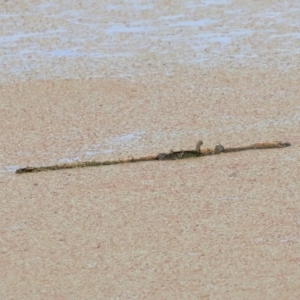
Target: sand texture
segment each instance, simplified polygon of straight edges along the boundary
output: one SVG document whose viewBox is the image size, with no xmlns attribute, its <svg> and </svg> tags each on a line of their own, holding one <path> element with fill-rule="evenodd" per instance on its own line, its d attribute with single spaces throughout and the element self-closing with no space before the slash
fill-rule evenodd
<svg viewBox="0 0 300 300">
<path fill-rule="evenodd" d="M 10 57 L 1 72 L 0 101 L 0 299 L 300 299 L 300 75 L 297 55 L 291 56 L 290 49 L 299 45 L 287 36 L 281 40 L 265 40 L 266 32 L 261 32 L 257 21 L 259 10 L 269 8 L 288 11 L 289 17 L 297 23 L 300 15 L 287 9 L 297 2 L 286 1 L 284 6 L 275 1 L 252 5 L 245 1 L 230 3 L 230 9 L 236 8 L 236 21 L 255 31 L 247 40 L 238 40 L 227 52 L 217 48 L 208 55 L 211 63 L 186 61 L 184 55 L 192 57 L 183 44 L 170 45 L 170 54 L 139 50 L 140 56 L 126 58 L 117 57 L 112 68 L 108 70 L 105 64 L 112 63 L 108 58 L 99 59 L 99 65 L 81 58 L 57 62 L 55 69 L 46 58 L 37 69 L 19 74 L 12 72 Z M 126 159 L 185 149 L 194 149 L 199 138 L 204 141 L 203 148 L 212 148 L 219 143 L 228 148 L 269 141 L 289 142 L 292 146 L 280 149 L 252 150 L 171 161 L 152 161 L 24 174 L 14 174 L 18 168 L 46 166 L 64 163 Z M 32 28 L 49 25 L 27 15 L 32 8 L 20 3 L 14 7 L 7 1 L 0 6 L 13 14 L 26 6 L 24 24 Z M 246 47 L 245 43 L 257 48 L 258 55 L 241 63 L 233 60 L 230 54 L 234 47 Z M 173 6 L 167 1 L 158 1 L 155 9 L 166 7 L 175 14 L 185 11 L 179 2 Z M 287 24 L 280 26 L 266 19 L 266 28 L 275 28 L 282 36 L 292 28 Z M 145 9 L 133 16 L 160 22 L 157 17 Z M 211 6 L 204 11 L 222 19 L 222 6 Z M 132 36 L 119 35 L 120 45 L 131 47 L 124 42 Z M 50 7 L 46 14 L 56 13 L 63 4 L 56 0 L 58 6 L 52 12 Z M 40 47 L 55 45 L 54 41 L 48 44 L 40 37 Z M 13 28 L 13 19 L 7 18 L 6 28 Z M 225 25 L 233 17 L 223 15 Z M 113 17 L 131 18 L 125 13 Z M 108 22 L 114 18 L 109 15 L 103 22 Z M 111 49 L 117 49 L 119 45 L 111 44 Z M 286 45 L 286 52 L 277 50 Z M 206 16 L 190 15 L 195 19 Z M 142 45 L 136 42 L 131 49 Z M 75 1 L 75 10 L 81 5 Z M 78 37 L 83 34 L 78 28 Z M 91 49 L 96 46 L 90 41 Z"/>
<path fill-rule="evenodd" d="M 128 298 L 166 299 L 179 298 L 195 299 L 204 298 L 284 298 L 287 292 L 294 296 L 300 295 L 299 278 L 299 233 L 300 215 L 299 198 L 300 154 L 298 78 L 273 72 L 260 75 L 269 80 L 268 85 L 260 84 L 259 75 L 244 71 L 234 74 L 192 76 L 185 81 L 178 75 L 172 79 L 162 78 L 160 82 L 140 84 L 126 80 L 74 80 L 27 83 L 1 86 L 1 93 L 5 96 L 1 103 L 4 114 L 0 137 L 2 170 L 7 166 L 44 165 L 65 157 L 75 157 L 72 151 L 83 152 L 84 146 L 100 144 L 103 150 L 113 137 L 136 131 L 145 132 L 139 139 L 139 146 L 116 143 L 115 152 L 96 155 L 97 160 L 144 155 L 171 149 L 192 148 L 197 137 L 202 137 L 208 147 L 220 142 L 227 146 L 278 139 L 293 143 L 289 148 L 239 152 L 177 161 L 157 161 L 20 175 L 3 171 L 0 176 L 1 206 L 1 297 L 37 299 L 52 297 L 57 299 Z M 252 84 L 246 77 L 252 75 Z"/>
</svg>

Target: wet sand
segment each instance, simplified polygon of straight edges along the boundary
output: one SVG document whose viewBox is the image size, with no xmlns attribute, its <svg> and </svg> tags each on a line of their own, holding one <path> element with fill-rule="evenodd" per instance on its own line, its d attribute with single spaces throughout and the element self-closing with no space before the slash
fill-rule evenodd
<svg viewBox="0 0 300 300">
<path fill-rule="evenodd" d="M 296 56 L 273 53 L 278 45 L 266 43 L 257 47 L 266 55 L 241 64 L 223 60 L 219 65 L 180 63 L 169 63 L 162 54 L 155 57 L 145 54 L 154 65 L 143 64 L 129 76 L 101 76 L 102 64 L 95 77 L 87 76 L 81 68 L 72 74 L 73 78 L 66 79 L 63 75 L 44 78 L 49 65 L 45 63 L 40 70 L 41 79 L 30 74 L 22 78 L 11 74 L 1 83 L 0 172 L 0 298 L 7 299 L 255 299 L 298 299 L 300 295 L 299 250 L 300 196 L 300 111 L 299 88 L 300 80 Z M 74 161 L 103 160 L 145 156 L 173 150 L 192 149 L 200 138 L 204 141 L 203 147 L 213 147 L 220 142 L 225 148 L 276 140 L 292 143 L 288 148 L 238 152 L 176 161 L 155 161 L 17 175 L 13 172 L 19 167 L 42 166 Z M 178 53 L 186 53 L 183 48 L 177 48 Z M 262 35 L 256 37 L 260 42 Z M 254 46 L 256 39 L 250 41 Z"/>
</svg>

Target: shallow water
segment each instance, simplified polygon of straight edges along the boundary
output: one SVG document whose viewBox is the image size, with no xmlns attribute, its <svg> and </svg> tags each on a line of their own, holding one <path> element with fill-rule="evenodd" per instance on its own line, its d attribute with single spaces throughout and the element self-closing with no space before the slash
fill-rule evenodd
<svg viewBox="0 0 300 300">
<path fill-rule="evenodd" d="M 78 1 L 73 1 L 71 5 L 58 1 L 27 4 L 12 6 L 3 6 L 0 16 L 2 27 L 0 34 L 0 77 L 2 82 L 19 80 L 86 77 L 105 77 L 109 76 L 120 77 L 153 72 L 156 65 L 165 64 L 165 74 L 172 74 L 172 64 L 199 64 L 206 66 L 229 62 L 236 64 L 264 64 L 262 56 L 266 55 L 266 44 L 272 43 L 272 52 L 278 56 L 292 56 L 300 53 L 300 40 L 298 16 L 300 11 L 300 4 L 292 0 L 276 5 L 257 4 L 257 9 L 248 6 L 247 2 L 238 4 L 233 1 L 218 0 L 210 1 L 186 1 L 178 4 L 164 5 L 158 0 L 150 4 L 139 1 L 100 3 L 90 0 L 82 4 Z M 281 42 L 288 36 L 288 43 Z M 274 62 L 280 66 L 281 62 L 278 59 Z M 292 67 L 284 64 L 283 68 Z"/>
</svg>

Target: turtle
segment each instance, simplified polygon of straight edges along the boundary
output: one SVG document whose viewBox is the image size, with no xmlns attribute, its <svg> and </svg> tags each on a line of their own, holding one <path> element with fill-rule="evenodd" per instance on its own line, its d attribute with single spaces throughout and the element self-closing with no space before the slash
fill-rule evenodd
<svg viewBox="0 0 300 300">
<path fill-rule="evenodd" d="M 156 159 L 159 160 L 172 160 L 188 158 L 197 157 L 202 156 L 200 148 L 203 143 L 203 141 L 201 140 L 199 140 L 196 145 L 196 146 L 195 150 L 186 150 L 176 151 L 172 151 L 169 153 L 160 153 L 158 154 Z"/>
</svg>

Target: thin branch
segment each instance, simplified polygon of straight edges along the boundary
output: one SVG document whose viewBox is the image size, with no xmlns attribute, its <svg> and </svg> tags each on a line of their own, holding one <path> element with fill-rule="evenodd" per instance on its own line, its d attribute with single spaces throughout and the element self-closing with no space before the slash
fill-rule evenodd
<svg viewBox="0 0 300 300">
<path fill-rule="evenodd" d="M 252 144 L 248 146 L 236 147 L 231 147 L 225 148 L 221 145 L 217 145 L 214 149 L 208 148 L 204 149 L 200 149 L 200 145 L 202 145 L 202 141 L 199 141 L 196 146 L 196 150 L 185 150 L 167 153 L 161 153 L 157 155 L 144 157 L 123 159 L 119 160 L 98 162 L 96 161 L 78 162 L 63 164 L 59 164 L 50 166 L 32 167 L 19 168 L 15 173 L 19 174 L 37 172 L 54 170 L 67 169 L 79 168 L 96 166 L 115 165 L 113 164 L 129 163 L 145 161 L 160 160 L 172 160 L 192 158 L 203 156 L 214 155 L 224 152 L 225 153 L 242 151 L 249 150 L 280 148 L 291 146 L 291 144 L 277 141 Z"/>
</svg>

